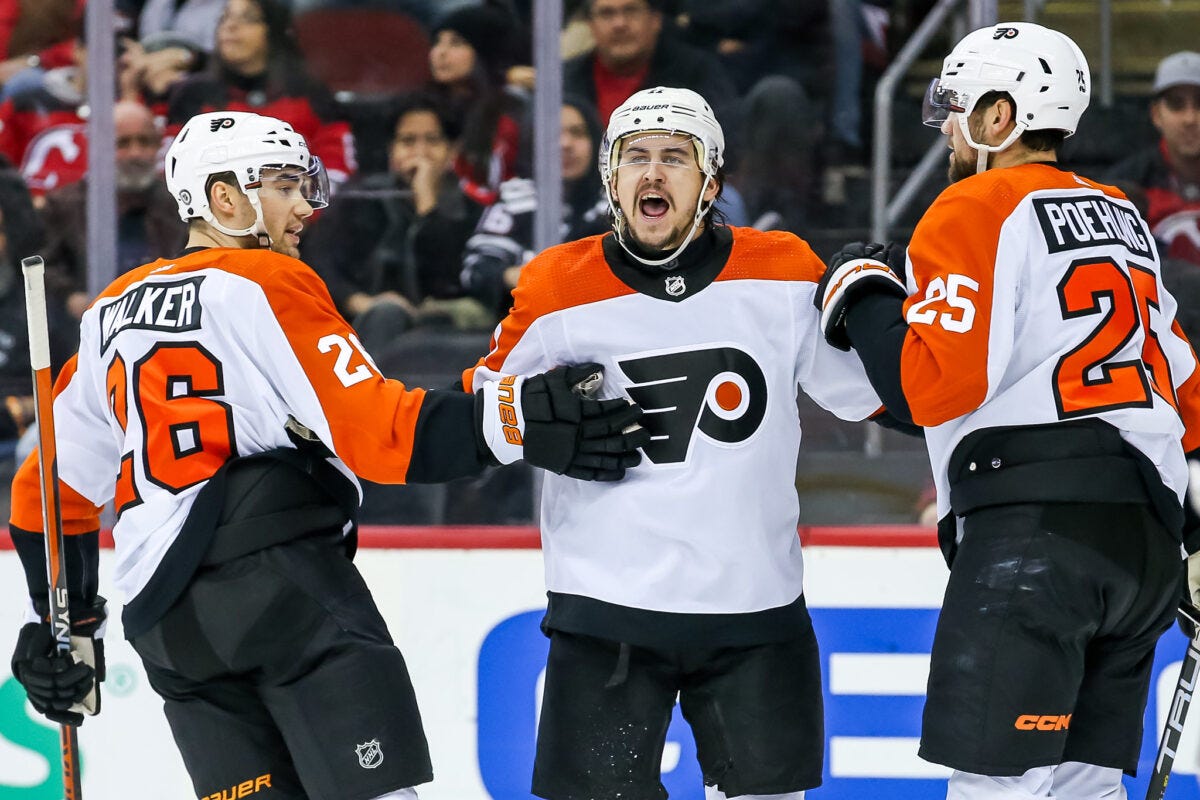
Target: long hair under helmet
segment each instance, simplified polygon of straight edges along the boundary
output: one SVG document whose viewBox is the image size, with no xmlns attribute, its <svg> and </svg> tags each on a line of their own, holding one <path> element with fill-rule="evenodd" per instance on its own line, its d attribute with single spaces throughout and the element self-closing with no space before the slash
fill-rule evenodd
<svg viewBox="0 0 1200 800">
<path fill-rule="evenodd" d="M 1061 130 L 1067 136 L 1073 135 L 1089 102 L 1091 79 L 1086 58 L 1074 41 L 1062 33 L 1033 23 L 1005 22 L 976 30 L 966 35 L 945 59 L 940 76 L 931 83 L 925 98 L 922 118 L 927 126 L 940 127 L 952 112 L 957 114 L 957 123 L 968 145 L 978 152 L 977 172 L 986 171 L 988 153 L 1004 151 L 1026 130 Z M 1015 127 L 1000 145 L 985 145 L 975 142 L 969 129 L 968 118 L 982 96 L 991 91 L 1008 92 L 1016 106 Z"/>
<path fill-rule="evenodd" d="M 287 123 L 275 118 L 245 112 L 220 111 L 195 115 L 185 124 L 167 150 L 164 166 L 167 187 L 177 204 L 180 217 L 184 222 L 200 217 L 218 230 L 230 236 L 256 235 L 264 248 L 270 246 L 258 194 L 264 169 L 294 168 L 303 179 L 299 185 L 305 200 L 315 209 L 328 206 L 329 192 L 328 179 L 321 161 L 310 153 L 305 139 Z M 230 228 L 217 221 L 209 206 L 208 181 L 211 176 L 231 172 L 256 213 L 255 223 L 244 229 Z"/>
<path fill-rule="evenodd" d="M 611 116 L 600 149 L 599 168 L 614 221 L 614 233 L 620 245 L 630 256 L 646 266 L 662 266 L 674 260 L 691 242 L 711 204 L 703 201 L 709 183 L 718 180 L 718 170 L 723 165 L 724 137 L 722 129 L 710 107 L 701 95 L 689 89 L 660 86 L 636 92 L 617 108 Z M 655 260 L 647 259 L 632 252 L 625 239 L 626 223 L 612 185 L 622 140 L 632 133 L 662 132 L 666 134 L 684 134 L 691 137 L 696 151 L 696 161 L 705 177 L 698 199 L 691 228 L 683 242 L 667 257 Z"/>
</svg>

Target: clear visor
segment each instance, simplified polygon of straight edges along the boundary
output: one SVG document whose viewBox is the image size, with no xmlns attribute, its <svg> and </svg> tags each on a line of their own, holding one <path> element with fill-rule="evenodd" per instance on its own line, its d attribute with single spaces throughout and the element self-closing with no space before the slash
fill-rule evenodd
<svg viewBox="0 0 1200 800">
<path fill-rule="evenodd" d="M 619 169 L 628 167 L 645 168 L 651 165 L 672 169 L 697 169 L 702 153 L 699 141 L 687 134 L 679 134 L 666 131 L 654 131 L 628 135 L 619 140 L 618 155 L 614 168 Z"/>
<path fill-rule="evenodd" d="M 257 187 L 260 192 L 266 191 L 289 200 L 299 197 L 303 199 L 314 209 L 322 208 L 328 206 L 330 194 L 328 176 L 320 159 L 314 156 L 306 170 L 298 165 L 264 165 L 259 172 L 260 176 Z"/>
<path fill-rule="evenodd" d="M 963 113 L 970 107 L 971 99 L 969 94 L 946 86 L 942 83 L 940 78 L 934 78 L 929 85 L 922 104 L 922 117 L 924 125 L 940 128 L 952 113 Z"/>
</svg>

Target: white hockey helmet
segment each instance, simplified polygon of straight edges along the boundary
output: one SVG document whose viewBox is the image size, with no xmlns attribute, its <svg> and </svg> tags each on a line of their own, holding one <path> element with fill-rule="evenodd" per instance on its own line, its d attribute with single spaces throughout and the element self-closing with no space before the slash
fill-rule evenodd
<svg viewBox="0 0 1200 800">
<path fill-rule="evenodd" d="M 718 170 L 724 163 L 725 141 L 723 131 L 710 106 L 701 95 L 689 89 L 660 86 L 635 92 L 612 113 L 601 145 L 598 164 L 615 223 L 615 232 L 620 243 L 632 257 L 649 266 L 661 266 L 673 260 L 692 240 L 708 208 L 703 202 L 703 196 L 710 182 L 718 180 Z M 611 183 L 619 161 L 622 142 L 630 135 L 651 132 L 689 135 L 695 147 L 697 163 L 705 178 L 700 194 L 691 231 L 681 245 L 665 259 L 648 260 L 630 251 L 624 240 L 624 221 Z"/>
<path fill-rule="evenodd" d="M 622 138 L 634 133 L 654 131 L 688 134 L 696 141 L 698 166 L 710 178 L 716 178 L 718 168 L 724 164 L 724 138 L 723 131 L 711 108 L 701 95 L 689 89 L 662 86 L 639 91 L 633 94 L 612 113 L 602 142 L 599 163 L 602 178 L 607 186 L 618 160 Z"/>
<path fill-rule="evenodd" d="M 264 168 L 297 168 L 306 179 L 300 183 L 304 198 L 314 209 L 328 205 L 329 192 L 328 179 L 320 160 L 310 154 L 306 140 L 287 123 L 275 118 L 245 112 L 219 111 L 196 115 L 185 124 L 168 148 L 164 165 L 168 190 L 176 200 L 180 217 L 185 221 L 200 217 L 228 235 L 255 235 L 266 237 L 258 194 Z M 232 173 L 254 207 L 257 219 L 255 225 L 243 230 L 229 229 L 217 222 L 209 208 L 207 182 L 213 174 Z"/>
<path fill-rule="evenodd" d="M 1065 34 L 1033 23 L 1023 22 L 1005 22 L 976 30 L 966 35 L 945 59 L 940 76 L 932 82 L 926 95 L 923 111 L 924 124 L 939 128 L 952 112 L 960 115 L 959 124 L 969 144 L 985 159 L 987 152 L 997 152 L 1008 147 L 1026 130 L 1061 130 L 1068 136 L 1072 135 L 1089 103 L 1091 78 L 1086 58 L 1076 44 Z M 991 91 L 1008 92 L 1016 104 L 1015 129 L 1005 142 L 997 146 L 982 146 L 972 140 L 966 120 L 984 94 Z"/>
</svg>

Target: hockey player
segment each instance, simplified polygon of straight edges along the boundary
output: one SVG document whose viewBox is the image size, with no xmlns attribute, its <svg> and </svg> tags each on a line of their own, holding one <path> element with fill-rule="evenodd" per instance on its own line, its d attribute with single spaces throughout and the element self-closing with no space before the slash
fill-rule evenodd
<svg viewBox="0 0 1200 800">
<path fill-rule="evenodd" d="M 178 259 L 154 261 L 119 278 L 84 312 L 79 356 L 64 368 L 55 390 L 58 457 L 74 633 L 95 648 L 91 667 L 52 653 L 36 463 L 27 460 L 14 479 L 10 532 L 26 573 L 33 607 L 19 635 L 12 668 L 37 710 L 59 723 L 80 724 L 78 701 L 94 694 L 103 673 L 104 600 L 96 595 L 98 506 L 114 500 L 115 584 L 128 598 L 121 620 L 164 709 L 199 798 L 265 791 L 270 798 L 333 800 L 417 797 L 413 787 L 432 778 L 427 747 L 409 675 L 366 586 L 351 562 L 359 476 L 380 482 L 441 481 L 477 472 L 500 454 L 575 477 L 614 480 L 638 460 L 640 410 L 623 400 L 604 402 L 584 398 L 570 388 L 595 366 L 481 382 L 478 394 L 412 389 L 383 378 L 313 271 L 295 257 L 303 223 L 328 197 L 323 167 L 288 123 L 250 113 L 220 112 L 197 115 L 187 122 L 166 155 L 166 182 L 191 230 L 188 248 Z"/>
<path fill-rule="evenodd" d="M 889 410 L 924 427 L 938 494 L 939 537 L 951 571 L 933 646 L 919 755 L 950 768 L 949 799 L 1125 798 L 1121 771 L 1136 769 L 1155 642 L 1173 619 L 1181 579 L 1180 534 L 1187 470 L 1184 453 L 1200 444 L 1200 400 L 1196 357 L 1175 321 L 1176 302 L 1163 288 L 1155 245 L 1147 225 L 1120 191 L 1059 168 L 1055 158 L 1064 138 L 1074 133 L 1089 100 L 1089 67 L 1076 44 L 1059 32 L 1030 23 L 1003 23 L 969 33 L 951 52 L 928 94 L 924 118 L 948 137 L 951 186 L 936 199 L 915 228 L 909 247 L 852 244 L 834 258 L 817 298 L 829 343 L 856 349 Z"/>
<path fill-rule="evenodd" d="M 723 183 L 724 134 L 705 99 L 688 89 L 658 87 L 637 92 L 613 112 L 601 150 L 599 165 L 612 213 L 613 231 L 548 249 L 523 267 L 510 313 L 497 329 L 491 352 L 464 375 L 464 388 L 473 392 L 501 375 L 568 361 L 594 361 L 605 366 L 604 397 L 630 397 L 648 410 L 642 422 L 652 435 L 644 460 L 621 484 L 587 486 L 548 475 L 542 494 L 541 528 L 549 603 L 543 626 L 551 638 L 533 778 L 533 793 L 552 800 L 666 797 L 660 777 L 661 752 L 677 694 L 694 734 L 709 798 L 766 797 L 793 800 L 821 782 L 823 753 L 822 696 L 818 652 L 804 596 L 795 476 L 800 430 L 795 399 L 798 384 L 823 406 L 848 419 L 864 419 L 881 407 L 856 357 L 825 347 L 811 302 L 824 266 L 806 243 L 789 233 L 725 227 L 712 209 Z"/>
</svg>

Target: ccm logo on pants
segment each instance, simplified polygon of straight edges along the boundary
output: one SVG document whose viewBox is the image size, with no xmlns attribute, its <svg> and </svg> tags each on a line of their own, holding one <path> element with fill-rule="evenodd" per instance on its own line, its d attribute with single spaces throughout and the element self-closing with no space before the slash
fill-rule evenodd
<svg viewBox="0 0 1200 800">
<path fill-rule="evenodd" d="M 1069 729 L 1071 714 L 1065 715 L 1022 715 L 1017 718 L 1014 727 L 1019 730 L 1029 731 L 1033 730 L 1044 731 L 1053 731 Z"/>
</svg>

